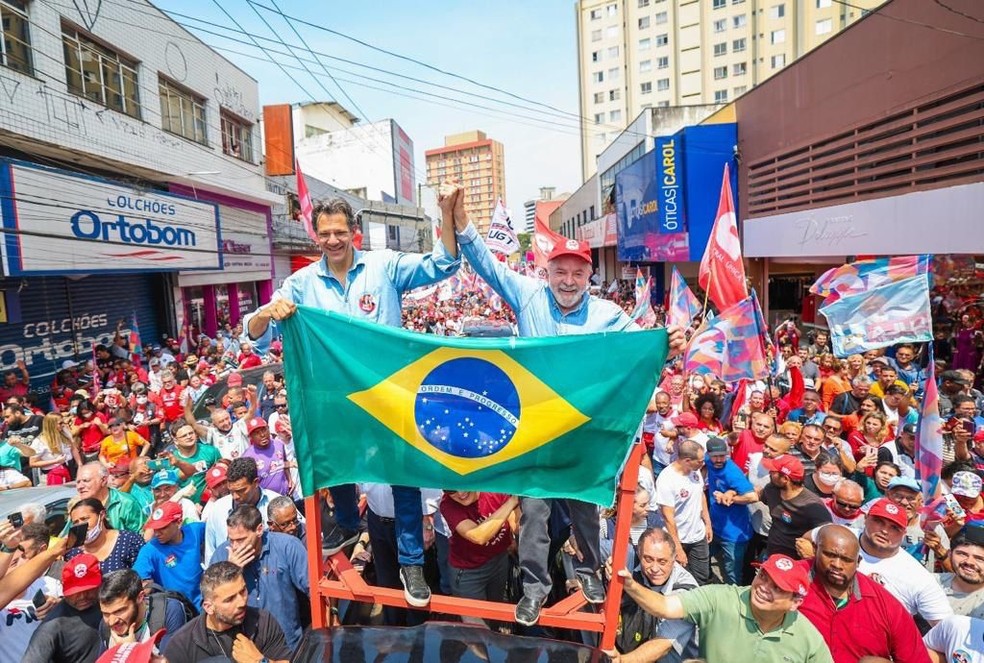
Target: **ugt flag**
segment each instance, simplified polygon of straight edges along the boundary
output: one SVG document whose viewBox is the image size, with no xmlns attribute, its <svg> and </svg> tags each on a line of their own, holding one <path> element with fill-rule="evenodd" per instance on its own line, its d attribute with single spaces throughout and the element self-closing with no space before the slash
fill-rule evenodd
<svg viewBox="0 0 984 663">
<path fill-rule="evenodd" d="M 767 378 L 771 370 L 766 356 L 769 343 L 764 321 L 755 291 L 750 296 L 725 309 L 712 319 L 706 320 L 691 339 L 684 369 L 689 373 L 712 374 L 727 382 L 736 382 L 742 379 L 758 380 Z"/>
<path fill-rule="evenodd" d="M 723 179 L 716 218 L 699 269 L 699 284 L 708 294 L 709 299 L 722 311 L 732 305 L 748 297 L 745 273 L 742 257 L 731 188 L 729 166 L 725 164 Z"/>
<path fill-rule="evenodd" d="M 494 210 L 487 235 L 486 244 L 490 251 L 508 256 L 520 250 L 520 245 L 512 223 L 511 218 L 501 199 L 499 199 Z"/>
<path fill-rule="evenodd" d="M 477 339 L 428 336 L 365 322 L 342 315 L 301 306 L 282 326 L 285 334 L 285 372 L 291 396 L 293 430 L 303 494 L 311 495 L 320 488 L 355 482 L 372 482 L 451 489 L 489 491 L 544 498 L 573 498 L 607 506 L 612 505 L 618 475 L 663 365 L 668 349 L 666 330 L 535 338 Z"/>
<path fill-rule="evenodd" d="M 933 340 L 928 276 L 921 275 L 889 283 L 856 294 L 841 297 L 831 304 L 825 304 L 818 309 L 827 318 L 834 356 L 843 357 L 904 342 L 925 342 Z"/>
<path fill-rule="evenodd" d="M 667 324 L 680 326 L 685 329 L 690 326 L 695 317 L 700 313 L 702 307 L 698 299 L 689 288 L 676 266 L 673 266 L 667 314 Z"/>
</svg>

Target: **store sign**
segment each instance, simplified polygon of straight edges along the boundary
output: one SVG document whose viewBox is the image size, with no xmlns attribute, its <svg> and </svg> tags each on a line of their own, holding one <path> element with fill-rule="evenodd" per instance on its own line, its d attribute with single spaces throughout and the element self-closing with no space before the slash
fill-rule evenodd
<svg viewBox="0 0 984 663">
<path fill-rule="evenodd" d="M 603 216 L 603 218 L 592 221 L 576 228 L 575 233 L 576 239 L 587 242 L 593 248 L 598 248 L 608 246 L 615 246 L 617 242 L 616 219 L 616 215 L 614 213 Z"/>
<path fill-rule="evenodd" d="M 109 272 L 193 270 L 222 268 L 219 246 L 218 214 L 216 206 L 164 193 L 139 190 L 102 180 L 20 162 L 0 161 L 0 212 L 2 231 L 4 273 L 9 276 Z"/>
<path fill-rule="evenodd" d="M 616 199 L 618 260 L 629 262 L 670 261 L 685 261 L 689 256 L 687 232 L 681 220 L 682 196 L 678 197 L 677 171 L 681 166 L 682 158 L 672 138 L 663 145 L 670 150 L 670 156 L 665 159 L 661 150 L 650 151 L 616 175 Z M 669 176 L 670 186 L 664 190 L 663 181 Z M 664 207 L 669 203 L 671 208 Z"/>
<path fill-rule="evenodd" d="M 267 279 L 272 272 L 272 259 L 266 215 L 221 204 L 220 211 L 222 234 L 223 272 L 245 273 L 250 272 L 264 272 Z"/>
<path fill-rule="evenodd" d="M 813 257 L 859 255 L 957 254 L 979 253 L 984 244 L 984 231 L 981 224 L 980 211 L 984 206 L 984 183 L 974 183 L 883 198 L 745 220 L 743 224 L 743 243 L 746 257 Z M 933 219 L 932 232 L 927 232 L 927 222 Z"/>
<path fill-rule="evenodd" d="M 657 214 L 660 233 L 666 234 L 686 232 L 682 184 L 683 176 L 682 151 L 678 136 L 656 137 L 655 148 L 658 165 L 657 187 L 659 192 Z"/>
</svg>

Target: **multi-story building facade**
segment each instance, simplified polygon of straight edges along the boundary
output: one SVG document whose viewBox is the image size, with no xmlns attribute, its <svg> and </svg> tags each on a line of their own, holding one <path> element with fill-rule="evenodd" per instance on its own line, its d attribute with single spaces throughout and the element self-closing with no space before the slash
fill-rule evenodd
<svg viewBox="0 0 984 663">
<path fill-rule="evenodd" d="M 849 3 L 832 0 L 580 0 L 575 7 L 578 43 L 582 162 L 582 173 L 584 181 L 596 171 L 596 158 L 644 108 L 728 103 L 856 21 L 885 0 L 853 0 Z"/>
<path fill-rule="evenodd" d="M 506 203 L 504 152 L 502 144 L 495 140 L 488 138 L 484 132 L 477 130 L 445 137 L 445 146 L 425 151 L 428 186 L 437 186 L 446 179 L 458 180 L 464 185 L 468 194 L 464 204 L 467 213 L 484 237 L 487 232 L 497 200 L 502 199 Z"/>
</svg>

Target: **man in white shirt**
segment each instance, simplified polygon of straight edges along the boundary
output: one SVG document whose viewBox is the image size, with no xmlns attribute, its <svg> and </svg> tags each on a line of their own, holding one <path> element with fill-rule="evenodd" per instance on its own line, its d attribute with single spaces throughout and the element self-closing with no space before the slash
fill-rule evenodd
<svg viewBox="0 0 984 663">
<path fill-rule="evenodd" d="M 709 548 L 712 532 L 704 488 L 704 480 L 700 472 L 704 462 L 704 449 L 694 440 L 684 440 L 678 445 L 677 458 L 658 477 L 656 483 L 656 496 L 665 527 L 676 545 L 676 560 L 691 573 L 699 584 L 706 584 L 710 580 Z"/>
<path fill-rule="evenodd" d="M 965 616 L 951 616 L 940 622 L 924 636 L 923 641 L 927 648 L 935 656 L 931 660 L 958 663 L 984 663 L 984 620 Z"/>
<path fill-rule="evenodd" d="M 646 414 L 643 425 L 643 432 L 644 438 L 652 436 L 653 453 L 652 454 L 653 472 L 657 477 L 661 471 L 673 461 L 672 455 L 668 448 L 672 441 L 664 433 L 673 426 L 670 421 L 673 415 L 672 403 L 669 394 L 658 390 L 654 395 Z"/>
</svg>

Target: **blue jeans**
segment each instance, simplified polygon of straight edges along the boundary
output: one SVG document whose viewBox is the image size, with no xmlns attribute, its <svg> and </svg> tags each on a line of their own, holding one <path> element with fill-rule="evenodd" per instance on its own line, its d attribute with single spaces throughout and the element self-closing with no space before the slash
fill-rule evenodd
<svg viewBox="0 0 984 663">
<path fill-rule="evenodd" d="M 419 488 L 392 486 L 394 500 L 396 533 L 400 566 L 422 566 L 424 562 L 423 537 L 422 525 L 423 515 Z M 360 522 L 357 493 L 353 484 L 346 484 L 329 488 L 335 506 L 336 522 L 342 528 L 348 530 L 358 530 Z"/>
<path fill-rule="evenodd" d="M 747 542 L 734 542 L 714 540 L 711 545 L 711 553 L 713 557 L 718 557 L 720 561 L 725 583 L 735 585 L 739 585 L 741 580 L 741 576 Z"/>
</svg>

